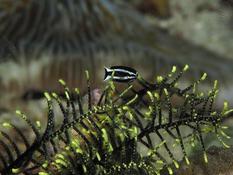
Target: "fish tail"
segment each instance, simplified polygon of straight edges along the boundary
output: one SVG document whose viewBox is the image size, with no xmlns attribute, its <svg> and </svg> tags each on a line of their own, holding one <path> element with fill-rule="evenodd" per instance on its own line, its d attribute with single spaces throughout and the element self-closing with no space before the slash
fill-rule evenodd
<svg viewBox="0 0 233 175">
<path fill-rule="evenodd" d="M 109 68 L 105 67 L 104 66 L 105 73 L 104 77 L 104 81 L 108 80 L 108 76 L 111 71 Z"/>
</svg>

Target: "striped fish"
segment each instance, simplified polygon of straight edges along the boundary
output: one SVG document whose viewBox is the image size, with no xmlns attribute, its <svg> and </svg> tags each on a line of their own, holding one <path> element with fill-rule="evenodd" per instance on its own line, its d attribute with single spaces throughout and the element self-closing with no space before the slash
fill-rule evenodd
<svg viewBox="0 0 233 175">
<path fill-rule="evenodd" d="M 111 79 L 114 81 L 119 82 L 128 82 L 132 81 L 136 79 L 138 74 L 136 70 L 130 67 L 122 66 L 113 66 L 109 68 L 105 67 L 104 70 L 105 68 L 105 74 L 104 81 Z"/>
</svg>

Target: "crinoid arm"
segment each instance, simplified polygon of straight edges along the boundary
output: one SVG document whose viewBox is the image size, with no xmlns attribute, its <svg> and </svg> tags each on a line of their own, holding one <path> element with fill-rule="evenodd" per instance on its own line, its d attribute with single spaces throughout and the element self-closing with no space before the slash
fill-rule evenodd
<svg viewBox="0 0 233 175">
<path fill-rule="evenodd" d="M 188 66 L 186 66 L 178 73 L 175 65 L 169 74 L 163 77 L 158 76 L 155 82 L 148 82 L 139 75 L 133 83 L 126 83 L 122 91 L 117 86 L 119 85 L 110 80 L 106 85 L 98 99 L 98 102 L 93 103 L 93 97 L 91 91 L 90 75 L 86 70 L 87 84 L 87 104 L 84 103 L 78 89 L 70 90 L 64 80 L 59 80 L 60 84 L 64 87 L 64 96 L 56 95 L 58 94 L 45 92 L 45 98 L 48 104 L 47 123 L 46 127 L 41 126 L 40 122 L 34 122 L 22 112 L 17 111 L 17 115 L 21 117 L 27 124 L 34 134 L 34 141 L 29 140 L 23 131 L 15 125 L 6 122 L 2 124 L 0 147 L 1 174 L 38 174 L 42 175 L 55 174 L 79 175 L 86 174 L 90 175 L 97 174 L 142 174 L 149 175 L 159 174 L 163 171 L 173 175 L 173 167 L 179 168 L 179 161 L 184 160 L 188 166 L 192 160 L 189 160 L 189 153 L 190 145 L 194 147 L 199 144 L 202 149 L 202 156 L 205 163 L 208 162 L 204 137 L 212 132 L 224 147 L 230 147 L 224 142 L 224 138 L 230 138 L 222 131 L 226 128 L 221 125 L 223 119 L 232 115 L 233 110 L 228 109 L 228 105 L 225 103 L 223 111 L 214 111 L 214 101 L 218 92 L 217 85 L 217 81 L 215 81 L 212 89 L 206 93 L 198 92 L 198 84 L 205 80 L 206 74 L 189 86 L 184 88 L 179 87 L 179 81 L 184 72 L 188 70 Z M 17 132 L 17 137 L 23 146 L 19 146 L 6 130 Z M 60 112 L 54 110 L 57 106 Z M 57 119 L 62 116 L 61 122 Z"/>
</svg>

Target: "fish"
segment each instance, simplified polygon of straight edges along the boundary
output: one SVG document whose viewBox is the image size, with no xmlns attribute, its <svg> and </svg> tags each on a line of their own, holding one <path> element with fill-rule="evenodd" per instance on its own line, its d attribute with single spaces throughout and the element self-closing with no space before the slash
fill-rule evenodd
<svg viewBox="0 0 233 175">
<path fill-rule="evenodd" d="M 104 66 L 105 72 L 104 81 L 106 81 L 112 79 L 113 81 L 120 82 L 130 82 L 136 79 L 138 74 L 138 72 L 134 69 L 130 67 L 124 66 L 113 66 L 109 68 L 105 67 Z"/>
</svg>

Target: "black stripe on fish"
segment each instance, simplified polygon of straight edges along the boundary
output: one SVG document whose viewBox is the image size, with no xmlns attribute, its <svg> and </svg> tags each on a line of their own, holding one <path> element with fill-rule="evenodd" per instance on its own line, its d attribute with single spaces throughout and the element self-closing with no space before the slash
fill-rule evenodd
<svg viewBox="0 0 233 175">
<path fill-rule="evenodd" d="M 124 66 L 113 66 L 109 68 L 106 68 L 105 66 L 105 74 L 104 81 L 111 79 L 114 81 L 119 82 L 129 82 L 137 78 L 137 74 L 138 74 L 136 70 L 132 68 Z M 114 75 L 113 73 L 114 71 Z"/>
</svg>

